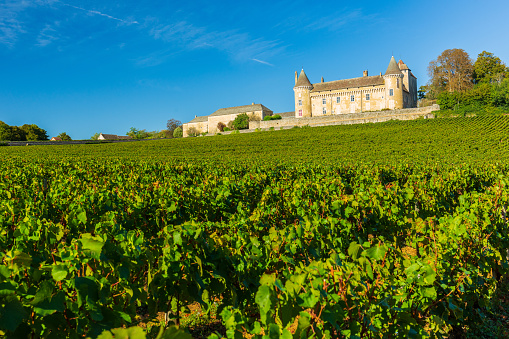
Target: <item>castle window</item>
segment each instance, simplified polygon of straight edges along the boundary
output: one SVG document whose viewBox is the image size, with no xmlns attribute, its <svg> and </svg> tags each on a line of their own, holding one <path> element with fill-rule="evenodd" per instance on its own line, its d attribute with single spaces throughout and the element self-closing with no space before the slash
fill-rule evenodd
<svg viewBox="0 0 509 339">
<path fill-rule="evenodd" d="M 389 95 L 392 96 L 394 95 L 394 93 L 393 89 L 390 89 L 389 91 Z"/>
<path fill-rule="evenodd" d="M 324 106 L 323 110 L 323 114 L 326 114 L 327 112 L 327 110 Z"/>
<path fill-rule="evenodd" d="M 399 88 L 399 79 L 397 79 L 397 88 Z"/>
<path fill-rule="evenodd" d="M 355 100 L 355 96 L 353 95 L 352 94 L 350 98 L 351 102 L 354 102 Z"/>
<path fill-rule="evenodd" d="M 302 106 L 302 100 L 298 100 L 298 105 L 301 106 Z"/>
<path fill-rule="evenodd" d="M 370 93 L 366 94 L 366 101 L 369 101 L 370 99 L 370 94 L 368 94 Z"/>
<path fill-rule="evenodd" d="M 299 116 L 302 116 L 302 110 L 299 110 Z"/>
<path fill-rule="evenodd" d="M 340 103 L 340 97 L 337 97 L 336 100 L 337 103 Z"/>
<path fill-rule="evenodd" d="M 326 99 L 322 99 L 322 104 L 325 105 L 326 103 Z"/>
</svg>

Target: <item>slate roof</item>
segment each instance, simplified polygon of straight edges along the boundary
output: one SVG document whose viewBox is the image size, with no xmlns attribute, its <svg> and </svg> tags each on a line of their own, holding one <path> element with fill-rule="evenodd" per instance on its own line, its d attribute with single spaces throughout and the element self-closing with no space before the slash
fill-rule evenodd
<svg viewBox="0 0 509 339">
<path fill-rule="evenodd" d="M 295 117 L 295 111 L 293 111 L 289 112 L 276 113 L 273 115 L 279 115 L 283 118 L 291 117 Z"/>
<path fill-rule="evenodd" d="M 339 80 L 328 82 L 312 84 L 314 88 L 310 92 L 317 92 L 329 90 L 336 90 L 349 88 L 364 87 L 381 85 L 385 84 L 384 80 L 382 76 L 376 75 L 378 76 L 371 76 L 363 77 L 348 79 Z"/>
<path fill-rule="evenodd" d="M 187 123 L 192 123 L 207 122 L 208 120 L 208 116 L 198 116 L 196 117 L 192 120 Z"/>
<path fill-rule="evenodd" d="M 251 104 L 253 105 L 248 105 L 233 107 L 219 109 L 210 115 L 208 117 L 236 114 L 244 113 L 249 112 L 260 111 L 264 110 L 273 112 L 262 104 Z"/>
<path fill-rule="evenodd" d="M 297 81 L 297 82 L 294 87 L 312 87 L 312 85 L 306 75 L 303 69 L 302 69 Z"/>
<path fill-rule="evenodd" d="M 395 56 L 392 56 L 388 67 L 386 71 L 385 75 L 389 75 L 393 74 L 398 75 L 402 75 L 402 73 L 394 57 Z"/>
</svg>

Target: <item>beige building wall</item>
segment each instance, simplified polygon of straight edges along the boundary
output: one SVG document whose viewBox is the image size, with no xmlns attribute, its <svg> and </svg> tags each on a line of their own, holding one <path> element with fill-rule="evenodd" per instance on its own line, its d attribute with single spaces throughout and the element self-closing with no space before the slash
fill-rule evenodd
<svg viewBox="0 0 509 339">
<path fill-rule="evenodd" d="M 194 128 L 198 133 L 208 133 L 208 122 L 199 122 L 195 123 L 189 123 L 183 124 L 183 137 L 188 137 L 189 135 L 189 130 L 190 128 Z"/>
<path fill-rule="evenodd" d="M 208 121 L 209 133 L 216 133 L 221 132 L 217 128 L 218 123 L 221 122 L 226 125 L 230 122 L 234 120 L 238 115 L 243 113 L 236 113 L 234 114 L 214 116 L 209 116 Z M 256 110 L 258 111 L 244 112 L 249 116 L 250 120 L 263 120 L 264 116 L 272 115 L 272 111 L 268 110 Z"/>
<path fill-rule="evenodd" d="M 310 90 L 307 88 L 297 87 L 299 88 L 294 88 L 295 108 L 295 117 L 308 117 L 312 116 L 312 102 L 310 96 Z"/>
<path fill-rule="evenodd" d="M 385 90 L 384 86 L 373 86 L 371 87 L 357 88 L 353 89 L 311 93 L 312 116 L 318 116 L 356 113 L 381 110 L 385 108 Z"/>
<path fill-rule="evenodd" d="M 400 109 L 404 108 L 403 99 L 403 75 L 395 75 L 389 74 L 391 75 L 384 75 L 385 85 L 386 108 L 391 109 Z M 391 95 L 391 88 L 393 96 Z"/>
</svg>

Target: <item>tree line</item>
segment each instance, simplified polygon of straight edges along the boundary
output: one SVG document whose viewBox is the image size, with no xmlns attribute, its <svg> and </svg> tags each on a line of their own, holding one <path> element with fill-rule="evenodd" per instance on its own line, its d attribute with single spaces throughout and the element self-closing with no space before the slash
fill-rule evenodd
<svg viewBox="0 0 509 339">
<path fill-rule="evenodd" d="M 490 52 L 484 51 L 479 54 L 474 62 L 463 49 L 448 49 L 441 53 L 437 59 L 430 62 L 428 68 L 428 72 L 430 79 L 427 85 L 419 87 L 419 99 L 436 99 L 442 110 L 453 110 L 457 113 L 494 113 L 507 111 L 509 107 L 509 68 L 501 59 Z"/>
<path fill-rule="evenodd" d="M 48 140 L 47 131 L 41 128 L 34 124 L 25 124 L 21 126 L 11 126 L 0 120 L 0 140 L 9 141 L 41 141 Z"/>
</svg>

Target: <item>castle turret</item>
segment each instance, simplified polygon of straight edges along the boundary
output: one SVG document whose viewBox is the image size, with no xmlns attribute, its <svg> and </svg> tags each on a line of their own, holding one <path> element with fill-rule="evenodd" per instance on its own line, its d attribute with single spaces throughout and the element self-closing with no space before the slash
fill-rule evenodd
<svg viewBox="0 0 509 339">
<path fill-rule="evenodd" d="M 405 87 L 408 92 L 407 99 L 405 103 L 405 107 L 417 107 L 417 78 L 413 75 L 411 71 L 405 63 L 401 60 L 399 60 L 398 65 L 400 69 L 404 76 L 403 81 Z"/>
<path fill-rule="evenodd" d="M 400 109 L 404 108 L 403 95 L 403 81 L 404 75 L 401 71 L 394 57 L 392 57 L 386 72 L 383 77 L 385 84 L 385 94 L 386 108 L 393 109 Z"/>
<path fill-rule="evenodd" d="M 310 82 L 305 73 L 303 68 L 297 80 L 294 88 L 295 98 L 295 115 L 297 118 L 302 117 L 311 117 L 312 114 L 310 92 L 313 88 L 313 86 Z"/>
</svg>

